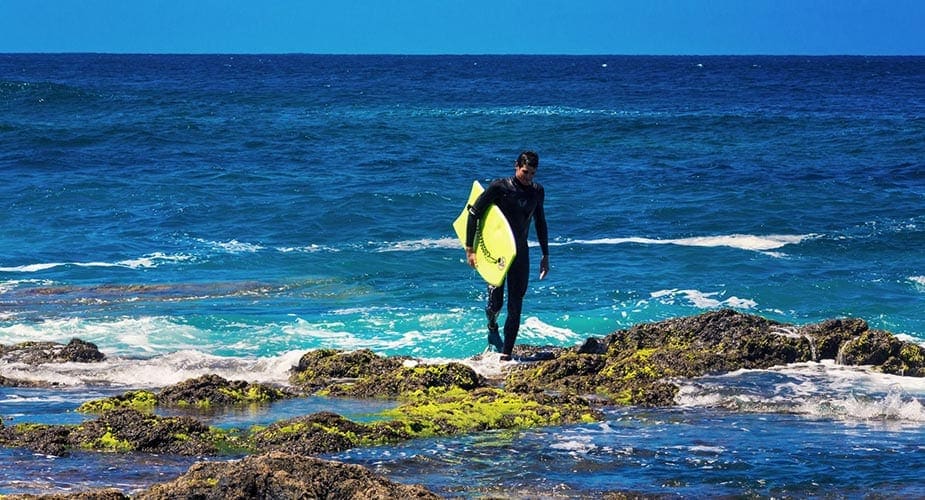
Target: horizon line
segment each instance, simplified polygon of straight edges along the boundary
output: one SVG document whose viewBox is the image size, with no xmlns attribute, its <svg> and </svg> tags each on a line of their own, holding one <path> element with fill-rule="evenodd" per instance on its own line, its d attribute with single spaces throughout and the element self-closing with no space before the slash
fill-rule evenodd
<svg viewBox="0 0 925 500">
<path fill-rule="evenodd" d="M 806 53 L 700 53 L 682 53 L 674 54 L 644 53 L 589 53 L 583 54 L 563 53 L 413 53 L 371 52 L 367 53 L 335 52 L 144 52 L 68 51 L 0 51 L 0 55 L 84 55 L 169 56 L 352 56 L 423 57 L 923 57 L 925 54 L 896 54 L 834 53 L 828 54 Z"/>
</svg>

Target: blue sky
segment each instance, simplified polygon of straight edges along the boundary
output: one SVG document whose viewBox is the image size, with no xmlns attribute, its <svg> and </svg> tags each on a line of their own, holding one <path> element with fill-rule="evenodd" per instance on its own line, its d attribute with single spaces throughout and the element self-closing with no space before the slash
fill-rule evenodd
<svg viewBox="0 0 925 500">
<path fill-rule="evenodd" d="M 325 0 L 0 0 L 0 52 L 216 53 L 561 54 L 800 54 L 925 55 L 925 0 Z"/>
</svg>

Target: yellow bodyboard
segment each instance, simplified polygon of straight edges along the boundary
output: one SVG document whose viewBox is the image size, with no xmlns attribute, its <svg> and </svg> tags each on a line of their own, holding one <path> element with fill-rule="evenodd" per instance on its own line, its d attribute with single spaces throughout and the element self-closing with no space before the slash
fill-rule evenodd
<svg viewBox="0 0 925 500">
<path fill-rule="evenodd" d="M 483 216 L 473 244 L 476 254 L 476 269 L 485 281 L 494 286 L 499 286 L 503 281 L 516 255 L 516 241 L 506 218 L 497 206 L 492 204 Z M 461 244 L 465 247 L 466 232 L 469 214 L 468 206 L 475 203 L 476 199 L 484 190 L 477 180 L 473 182 L 468 200 L 461 213 L 454 222 L 453 226 Z"/>
</svg>

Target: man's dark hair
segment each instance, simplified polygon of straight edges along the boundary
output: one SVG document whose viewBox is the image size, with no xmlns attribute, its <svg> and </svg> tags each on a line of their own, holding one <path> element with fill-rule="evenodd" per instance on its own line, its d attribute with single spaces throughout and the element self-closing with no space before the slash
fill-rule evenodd
<svg viewBox="0 0 925 500">
<path fill-rule="evenodd" d="M 515 166 L 518 167 L 525 165 L 530 166 L 536 168 L 539 162 L 538 154 L 533 151 L 523 151 L 518 157 L 515 163 Z"/>
</svg>

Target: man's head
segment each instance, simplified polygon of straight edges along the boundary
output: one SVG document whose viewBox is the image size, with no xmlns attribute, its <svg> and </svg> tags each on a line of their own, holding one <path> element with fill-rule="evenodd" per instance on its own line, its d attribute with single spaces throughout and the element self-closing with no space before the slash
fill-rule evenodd
<svg viewBox="0 0 925 500">
<path fill-rule="evenodd" d="M 533 181 L 538 166 L 539 160 L 537 153 L 530 151 L 523 151 L 518 157 L 515 163 L 515 176 L 520 183 L 524 185 L 530 185 Z"/>
</svg>

